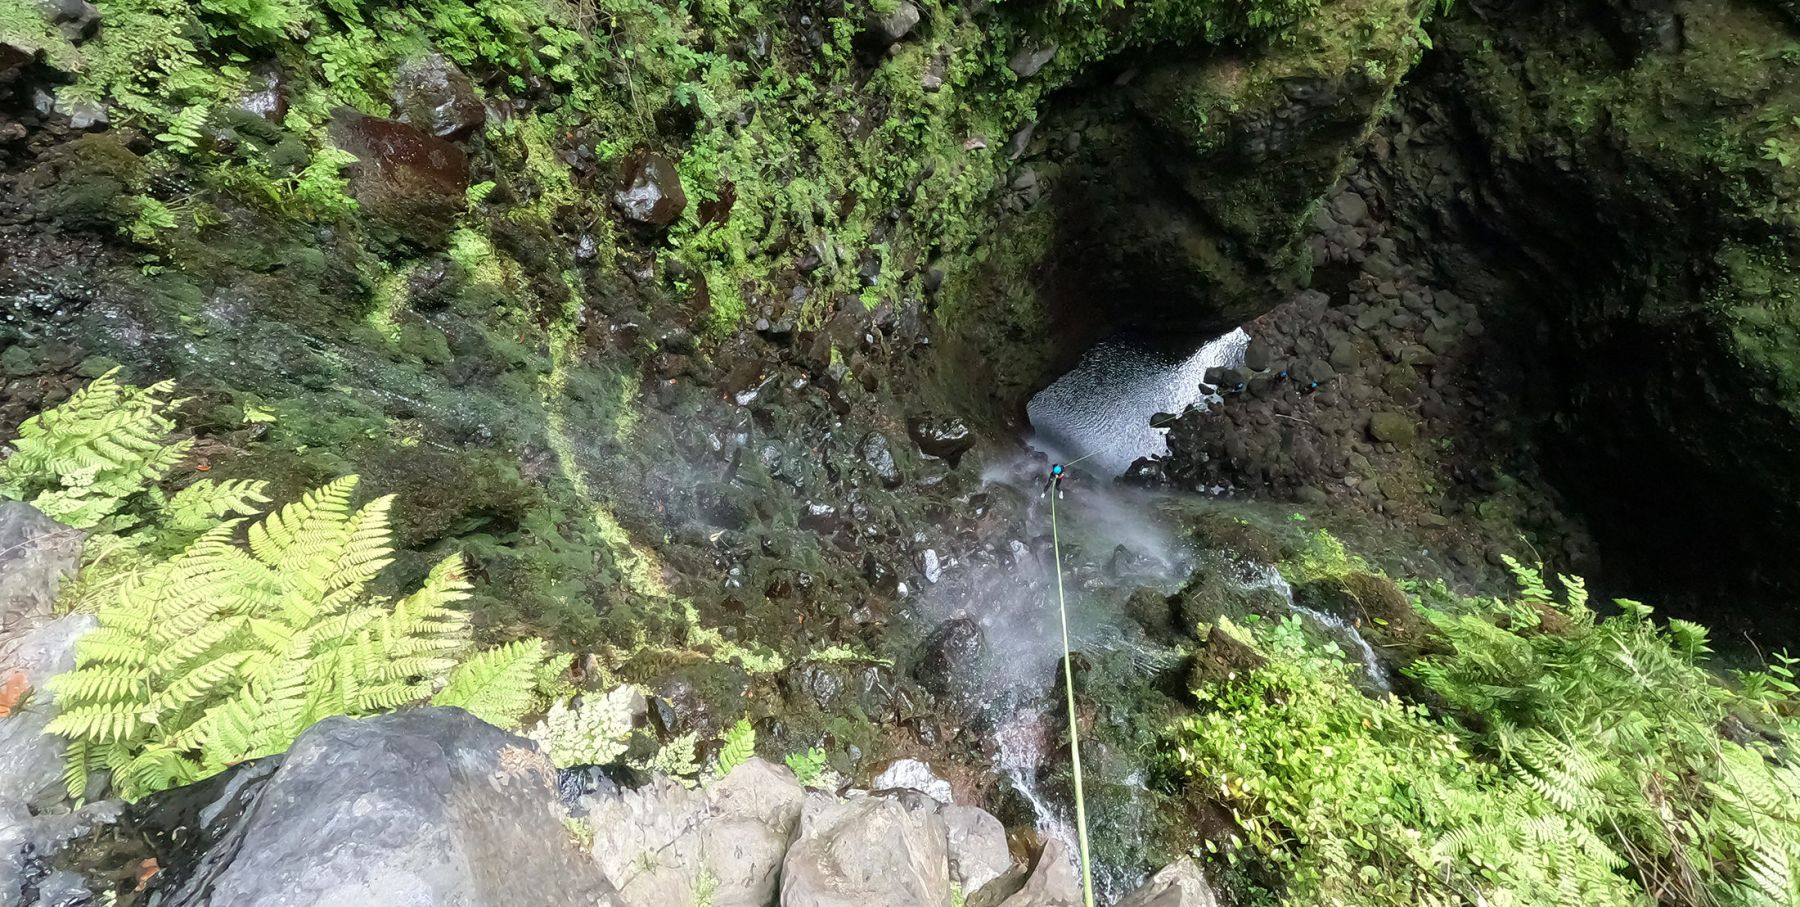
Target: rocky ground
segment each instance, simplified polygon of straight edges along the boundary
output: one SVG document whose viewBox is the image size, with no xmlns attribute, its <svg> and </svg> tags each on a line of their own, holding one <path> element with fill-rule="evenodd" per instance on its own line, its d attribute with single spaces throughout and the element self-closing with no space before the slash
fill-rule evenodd
<svg viewBox="0 0 1800 907">
<path fill-rule="evenodd" d="M 687 903 L 720 905 L 977 904 L 999 907 L 1061 907 L 1080 903 L 1079 883 L 1058 840 L 1012 839 L 992 814 L 954 801 L 952 787 L 917 760 L 893 761 L 864 788 L 807 790 L 788 768 L 754 758 L 701 785 L 612 766 L 556 770 L 535 745 L 451 708 L 415 709 L 371 719 L 327 719 L 307 731 L 288 752 L 134 804 L 100 798 L 76 807 L 63 788 L 60 743 L 40 732 L 57 711 L 52 696 L 14 704 L 0 727 L 0 753 L 7 767 L 0 788 L 0 899 L 29 907 L 65 907 L 92 902 L 99 892 L 127 892 L 108 903 L 169 905 L 323 903 L 577 904 L 634 907 Z M 0 670 L 34 685 L 71 666 L 74 640 L 92 621 L 87 615 L 51 616 L 58 586 L 79 564 L 80 537 L 17 503 L 0 509 Z M 1120 904 L 1214 905 L 1214 893 L 1191 860 L 1161 870 Z M 651 702 L 640 697 L 633 723 L 649 727 Z"/>
<path fill-rule="evenodd" d="M 1170 456 L 1135 464 L 1131 480 L 1209 494 L 1283 501 L 1369 515 L 1432 552 L 1440 568 L 1476 586 L 1495 583 L 1503 554 L 1549 558 L 1578 572 L 1595 573 L 1600 566 L 1592 543 L 1540 469 L 1534 442 L 1538 418 L 1526 366 L 1514 326 L 1490 330 L 1481 308 L 1417 265 L 1417 238 L 1393 220 L 1373 159 L 1336 189 L 1318 210 L 1310 243 L 1317 266 L 1311 286 L 1244 326 L 1254 336 L 1241 367 L 1216 369 L 1206 377 L 1220 401 L 1168 420 Z"/>
</svg>

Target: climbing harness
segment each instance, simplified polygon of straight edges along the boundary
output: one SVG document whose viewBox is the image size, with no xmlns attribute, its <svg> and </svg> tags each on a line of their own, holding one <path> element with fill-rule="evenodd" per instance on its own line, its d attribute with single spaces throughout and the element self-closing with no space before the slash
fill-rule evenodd
<svg viewBox="0 0 1800 907">
<path fill-rule="evenodd" d="M 1080 745 L 1073 685 L 1073 673 L 1066 603 L 1060 554 L 1060 539 L 1056 506 L 1057 495 L 1051 495 L 1050 500 L 1057 587 L 1063 646 L 1066 700 L 1067 704 L 1079 851 L 1085 907 L 1095 907 L 1093 890 L 1080 752 Z"/>
</svg>

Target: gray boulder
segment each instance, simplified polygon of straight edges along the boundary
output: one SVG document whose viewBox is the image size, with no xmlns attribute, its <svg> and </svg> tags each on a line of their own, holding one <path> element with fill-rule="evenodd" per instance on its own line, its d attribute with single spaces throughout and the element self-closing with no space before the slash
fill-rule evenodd
<svg viewBox="0 0 1800 907">
<path fill-rule="evenodd" d="M 797 839 L 788 852 L 781 873 L 781 907 L 949 907 L 951 901 L 946 828 L 935 807 L 899 799 L 864 797 L 844 801 L 813 791 L 805 801 Z"/>
<path fill-rule="evenodd" d="M 885 48 L 902 40 L 915 28 L 921 19 L 921 12 L 918 6 L 910 0 L 900 0 L 892 12 L 885 15 L 870 13 L 865 24 L 865 35 L 868 42 L 876 46 Z"/>
<path fill-rule="evenodd" d="M 83 533 L 54 521 L 28 504 L 17 502 L 0 502 L 0 637 L 19 629 L 38 625 L 47 620 L 62 581 L 73 574 L 79 566 L 85 537 Z"/>
<path fill-rule="evenodd" d="M 430 708 L 363 719 L 329 718 L 304 732 L 231 829 L 201 856 L 192 875 L 162 903 L 170 906 L 211 905 L 238 907 L 346 907 L 369 904 L 445 907 L 527 904 L 619 907 L 611 887 L 573 842 L 557 806 L 554 769 L 532 743 L 482 722 L 460 709 Z"/>
<path fill-rule="evenodd" d="M 54 698 L 43 686 L 49 678 L 74 668 L 76 640 L 96 624 L 91 614 L 70 614 L 18 635 L 0 634 L 0 680 L 24 683 L 25 698 L 0 724 L 0 788 L 0 804 L 17 802 L 27 804 L 40 813 L 66 800 L 63 772 L 65 746 L 61 738 L 43 735 L 43 731 L 56 713 Z"/>
<path fill-rule="evenodd" d="M 939 812 L 946 826 L 951 877 L 965 893 L 977 891 L 1009 870 L 1013 866 L 1005 828 L 995 817 L 983 810 L 971 806 L 947 804 Z"/>
<path fill-rule="evenodd" d="M 874 783 L 877 788 L 888 787 L 887 791 L 874 796 L 896 799 L 910 810 L 935 814 L 942 820 L 945 830 L 950 879 L 966 893 L 978 891 L 1013 868 L 1006 831 L 997 818 L 977 807 L 954 804 L 949 800 L 948 783 L 942 781 L 944 797 L 940 799 L 914 788 L 881 783 L 887 772 Z M 900 760 L 896 765 L 914 760 Z"/>
<path fill-rule="evenodd" d="M 471 81 L 456 65 L 440 54 L 431 53 L 414 57 L 403 63 L 395 73 L 392 98 L 397 120 L 420 129 L 440 139 L 458 141 L 469 138 L 486 124 L 486 109 L 482 99 Z"/>
<path fill-rule="evenodd" d="M 1053 838 L 1045 841 L 1036 861 L 1031 867 L 1016 867 L 987 884 L 967 899 L 967 907 L 1081 907 L 1083 901 L 1078 871 L 1073 858 L 1059 840 Z"/>
<path fill-rule="evenodd" d="M 592 853 L 605 876 L 617 889 L 623 907 L 655 907 L 702 902 L 701 892 L 709 890 L 711 907 L 766 907 L 776 899 L 783 858 L 799 822 L 804 791 L 787 768 L 756 758 L 736 767 L 728 776 L 702 790 L 688 788 L 663 776 L 643 788 L 582 799 L 595 834 Z"/>
<path fill-rule="evenodd" d="M 1198 865 L 1191 858 L 1184 858 L 1155 873 L 1144 885 L 1121 900 L 1115 907 L 1217 907 L 1218 902 L 1212 888 Z"/>
<path fill-rule="evenodd" d="M 1027 79 L 1034 76 L 1056 56 L 1058 46 L 1055 42 L 1041 47 L 1026 46 L 1019 49 L 1009 61 L 1009 67 L 1019 79 Z"/>
</svg>

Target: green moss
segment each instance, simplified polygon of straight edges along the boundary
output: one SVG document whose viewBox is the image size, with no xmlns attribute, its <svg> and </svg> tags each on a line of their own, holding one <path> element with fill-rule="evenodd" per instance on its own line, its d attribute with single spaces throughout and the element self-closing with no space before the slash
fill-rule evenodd
<svg viewBox="0 0 1800 907">
<path fill-rule="evenodd" d="M 48 212 L 67 228 L 112 229 L 136 213 L 131 203 L 146 175 L 144 162 L 114 133 L 101 133 L 81 137 L 58 148 L 46 165 L 56 172 L 56 186 L 48 200 Z"/>
</svg>

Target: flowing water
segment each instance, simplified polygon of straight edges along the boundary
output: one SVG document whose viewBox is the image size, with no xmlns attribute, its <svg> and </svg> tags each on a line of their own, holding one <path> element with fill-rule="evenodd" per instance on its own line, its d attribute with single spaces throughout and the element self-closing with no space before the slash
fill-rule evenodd
<svg viewBox="0 0 1800 907">
<path fill-rule="evenodd" d="M 1141 339 L 1125 336 L 1101 341 L 1085 353 L 1075 367 L 1030 399 L 1027 412 L 1035 431 L 1034 445 L 1068 461 L 1084 458 L 1109 475 L 1121 475 L 1137 458 L 1166 454 L 1165 429 L 1151 425 L 1157 413 L 1179 414 L 1190 405 L 1204 405 L 1209 398 L 1200 385 L 1207 368 L 1240 366 L 1250 337 L 1240 328 L 1203 345 L 1185 358 L 1170 356 Z"/>
<path fill-rule="evenodd" d="M 1083 460 L 1058 508 L 1071 647 L 1144 678 L 1174 667 L 1179 653 L 1150 643 L 1122 610 L 1124 598 L 1140 586 L 1174 592 L 1190 577 L 1201 554 L 1160 518 L 1165 496 L 1109 482 L 1138 458 L 1166 452 L 1162 430 L 1149 424 L 1152 415 L 1207 403 L 1200 381 L 1207 367 L 1239 365 L 1248 336 L 1238 329 L 1180 360 L 1128 339 L 1103 342 L 1084 356 L 1076 367 L 1029 402 L 1034 447 L 1068 462 Z M 1026 523 L 984 563 L 950 564 L 921 598 L 925 622 L 970 617 L 982 627 L 987 651 L 966 691 L 993 735 L 994 767 L 1033 810 L 1040 833 L 1061 840 L 1072 857 L 1077 852 L 1072 803 L 1042 785 L 1046 766 L 1064 748 L 1060 668 L 1063 644 L 1058 613 L 1049 503 L 1043 496 L 1045 459 L 1023 455 L 988 467 L 983 483 L 1027 498 Z M 1098 840 L 1108 836 L 1115 854 L 1140 853 L 1142 817 L 1148 814 L 1141 771 L 1121 778 L 1100 778 L 1096 766 L 1087 766 L 1090 833 L 1096 840 L 1095 882 L 1103 901 L 1113 899 L 1142 882 L 1141 866 L 1100 854 Z M 1237 580 L 1245 589 L 1272 590 L 1317 631 L 1360 659 L 1371 685 L 1386 690 L 1390 681 L 1369 644 L 1347 622 L 1299 605 L 1276 569 L 1254 563 L 1241 568 Z M 1113 556 L 1121 545 L 1129 556 Z"/>
<path fill-rule="evenodd" d="M 1245 566 L 1240 582 L 1246 590 L 1270 590 L 1280 595 L 1291 612 L 1302 617 L 1322 635 L 1330 639 L 1348 654 L 1354 652 L 1359 659 L 1369 686 L 1381 692 L 1392 691 L 1392 678 L 1386 666 L 1381 663 L 1371 645 L 1352 624 L 1338 616 L 1307 607 L 1296 602 L 1290 585 L 1273 566 L 1257 564 Z"/>
</svg>

